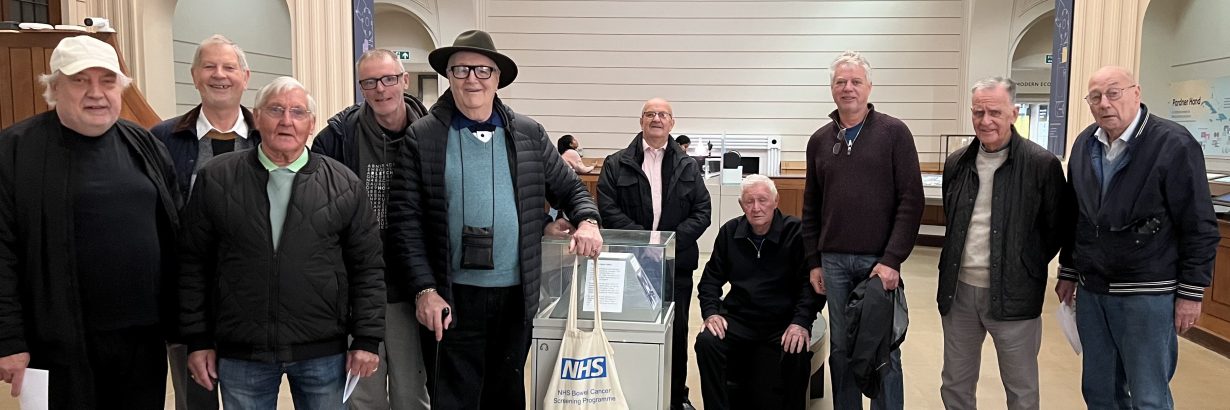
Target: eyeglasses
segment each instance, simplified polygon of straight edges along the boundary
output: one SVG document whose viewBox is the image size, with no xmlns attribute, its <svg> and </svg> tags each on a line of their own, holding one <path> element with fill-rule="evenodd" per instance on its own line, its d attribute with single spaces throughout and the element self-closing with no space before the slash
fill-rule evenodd
<svg viewBox="0 0 1230 410">
<path fill-rule="evenodd" d="M 377 83 L 380 83 L 387 87 L 391 87 L 397 85 L 400 79 L 406 73 L 398 73 L 400 74 L 388 75 L 376 78 L 363 79 L 358 82 L 361 88 L 365 90 L 372 90 L 377 88 Z"/>
<path fill-rule="evenodd" d="M 456 65 L 448 68 L 452 76 L 457 79 L 467 79 L 472 71 L 477 79 L 489 79 L 496 70 L 494 67 L 477 65 Z"/>
<path fill-rule="evenodd" d="M 1104 93 L 1092 92 L 1085 97 L 1084 98 L 1088 104 L 1094 105 L 1099 104 L 1104 96 L 1111 101 L 1117 101 L 1122 97 L 1125 91 L 1138 86 L 1136 85 L 1126 87 L 1109 89 Z"/>
<path fill-rule="evenodd" d="M 309 119 L 312 112 L 304 108 L 295 107 L 287 109 L 287 108 L 280 106 L 269 106 L 260 110 L 261 114 L 270 119 L 282 119 L 288 112 L 293 120 L 299 121 Z"/>
<path fill-rule="evenodd" d="M 642 117 L 648 120 L 652 120 L 656 117 L 659 117 L 664 120 L 671 118 L 672 114 L 668 112 L 662 111 L 646 111 L 648 112 L 643 112 Z"/>
</svg>

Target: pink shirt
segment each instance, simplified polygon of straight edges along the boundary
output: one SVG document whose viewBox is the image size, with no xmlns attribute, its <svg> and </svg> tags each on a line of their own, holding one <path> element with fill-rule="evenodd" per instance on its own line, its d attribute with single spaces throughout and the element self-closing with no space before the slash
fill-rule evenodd
<svg viewBox="0 0 1230 410">
<path fill-rule="evenodd" d="M 642 164 L 642 170 L 645 174 L 648 180 L 650 185 L 653 216 L 653 226 L 647 228 L 651 230 L 656 230 L 660 220 L 662 205 L 662 165 L 664 157 L 665 143 L 662 147 L 656 148 L 650 147 L 643 139 L 644 158 Z"/>
</svg>

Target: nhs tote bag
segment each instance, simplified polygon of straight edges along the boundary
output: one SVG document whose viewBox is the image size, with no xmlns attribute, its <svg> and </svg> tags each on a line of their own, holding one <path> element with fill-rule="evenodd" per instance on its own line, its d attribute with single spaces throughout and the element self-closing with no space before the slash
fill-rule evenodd
<svg viewBox="0 0 1230 410">
<path fill-rule="evenodd" d="M 554 366 L 554 371 L 545 396 L 543 408 L 547 410 L 628 410 L 628 405 L 618 379 L 612 348 L 602 328 L 601 309 L 598 303 L 598 262 L 594 259 L 594 329 L 590 333 L 577 328 L 578 287 L 582 284 L 578 281 L 578 265 L 575 259 L 570 290 L 569 309 L 559 355 Z"/>
</svg>

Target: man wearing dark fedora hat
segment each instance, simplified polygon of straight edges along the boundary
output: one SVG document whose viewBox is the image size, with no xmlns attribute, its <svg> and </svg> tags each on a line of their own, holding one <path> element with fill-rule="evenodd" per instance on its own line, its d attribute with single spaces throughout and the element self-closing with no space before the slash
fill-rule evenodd
<svg viewBox="0 0 1230 410">
<path fill-rule="evenodd" d="M 571 216 L 572 253 L 595 257 L 602 245 L 595 202 L 574 172 L 560 158 L 542 126 L 529 117 L 515 113 L 496 96 L 496 90 L 512 83 L 518 73 L 516 63 L 497 51 L 489 34 L 473 29 L 459 35 L 451 47 L 438 48 L 428 55 L 432 68 L 449 79 L 449 88 L 423 118 L 412 123 L 395 165 L 388 206 L 390 271 L 408 276 L 408 291 L 415 295 L 416 318 L 427 330 L 421 333 L 433 409 L 525 408 L 523 369 L 530 341 L 530 323 L 537 309 L 541 256 L 541 238 L 544 229 L 543 210 L 547 203 Z"/>
</svg>

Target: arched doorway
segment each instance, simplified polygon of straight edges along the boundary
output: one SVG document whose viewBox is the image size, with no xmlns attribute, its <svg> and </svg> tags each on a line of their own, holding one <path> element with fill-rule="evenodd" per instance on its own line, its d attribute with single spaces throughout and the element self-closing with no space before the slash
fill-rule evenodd
<svg viewBox="0 0 1230 410">
<path fill-rule="evenodd" d="M 286 0 L 214 0 L 209 2 L 201 1 L 179 1 L 175 7 L 172 27 L 176 115 L 184 113 L 199 103 L 199 95 L 193 86 L 189 70 L 198 43 L 213 34 L 221 34 L 227 36 L 244 50 L 251 74 L 251 78 L 243 99 L 243 105 L 251 106 L 255 97 L 255 91 L 279 76 L 293 76 L 291 19 Z"/>
<path fill-rule="evenodd" d="M 425 105 L 430 106 L 436 101 L 440 91 L 437 75 L 428 64 L 427 55 L 437 47 L 431 34 L 421 20 L 414 14 L 400 6 L 386 3 L 376 3 L 374 23 L 375 29 L 375 42 L 377 47 L 391 50 L 402 54 L 402 64 L 411 75 L 410 87 L 407 92 L 421 99 Z"/>
<path fill-rule="evenodd" d="M 1054 30 L 1054 11 L 1043 14 L 1033 21 L 1021 36 L 1012 54 L 1011 73 L 1012 79 L 1017 82 L 1017 104 L 1020 109 L 1019 116 L 1015 125 L 1018 132 L 1023 136 L 1043 146 L 1048 146 L 1048 118 L 1049 110 L 1048 103 L 1051 91 L 1051 67 Z"/>
<path fill-rule="evenodd" d="M 1230 36 L 1226 35 L 1225 18 L 1230 15 L 1230 3 L 1223 0 L 1152 0 L 1143 19 L 1140 56 L 1139 81 L 1143 101 L 1152 114 L 1175 121 L 1186 128 L 1201 143 L 1208 172 L 1225 174 L 1230 172 L 1230 109 L 1226 102 L 1230 100 Z"/>
</svg>

